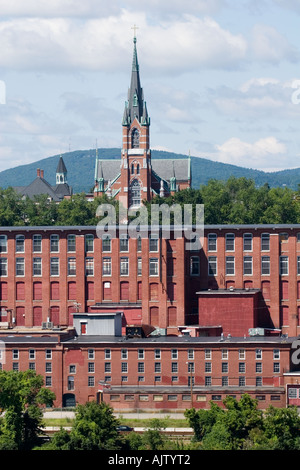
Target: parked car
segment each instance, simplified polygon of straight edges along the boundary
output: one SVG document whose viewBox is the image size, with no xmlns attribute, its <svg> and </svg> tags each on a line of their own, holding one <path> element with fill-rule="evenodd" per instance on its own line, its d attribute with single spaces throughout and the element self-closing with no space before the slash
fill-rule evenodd
<svg viewBox="0 0 300 470">
<path fill-rule="evenodd" d="M 128 432 L 133 431 L 133 428 L 129 426 L 125 425 L 121 425 L 117 427 L 117 429 L 116 427 L 117 431 L 122 432 Z"/>
</svg>

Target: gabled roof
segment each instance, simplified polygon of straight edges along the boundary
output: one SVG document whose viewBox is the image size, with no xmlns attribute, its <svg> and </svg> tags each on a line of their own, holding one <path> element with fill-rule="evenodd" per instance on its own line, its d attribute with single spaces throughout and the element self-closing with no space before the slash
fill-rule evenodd
<svg viewBox="0 0 300 470">
<path fill-rule="evenodd" d="M 162 179 L 169 182 L 172 177 L 175 177 L 177 182 L 180 181 L 186 181 L 190 179 L 190 161 L 189 157 L 184 159 L 151 159 L 152 170 Z"/>
<path fill-rule="evenodd" d="M 120 166 L 121 164 L 120 159 L 106 159 L 104 160 L 98 160 L 97 162 L 96 175 L 96 179 L 103 178 L 105 182 L 112 181 L 119 175 L 120 171 Z"/>
<path fill-rule="evenodd" d="M 46 194 L 54 200 L 59 202 L 60 198 L 55 192 L 51 185 L 43 178 L 38 176 L 39 177 L 36 177 L 34 181 L 27 186 L 22 188 L 18 188 L 20 189 L 20 193 L 24 196 L 28 196 L 29 198 L 33 198 L 34 196 L 39 195 Z"/>
<path fill-rule="evenodd" d="M 20 187 L 13 188 L 19 193 L 26 197 L 27 195 L 31 199 L 35 197 L 43 194 L 47 194 L 50 198 L 56 202 L 60 201 L 65 197 L 63 196 L 68 196 L 72 194 L 72 188 L 67 184 L 59 184 L 53 187 L 41 176 L 37 176 L 28 186 Z"/>
</svg>

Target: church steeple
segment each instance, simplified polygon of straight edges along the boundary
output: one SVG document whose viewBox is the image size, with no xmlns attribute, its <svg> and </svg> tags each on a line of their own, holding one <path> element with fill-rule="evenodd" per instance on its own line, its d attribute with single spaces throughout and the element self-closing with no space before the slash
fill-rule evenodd
<svg viewBox="0 0 300 470">
<path fill-rule="evenodd" d="M 63 184 L 67 183 L 67 170 L 63 159 L 61 155 L 56 170 L 56 184 Z"/>
<path fill-rule="evenodd" d="M 134 45 L 132 66 L 130 87 L 128 91 L 128 99 L 125 105 L 123 117 L 123 126 L 130 126 L 133 122 L 136 117 L 138 122 L 144 126 L 150 124 L 150 121 L 147 110 L 146 103 L 144 100 L 143 90 L 141 86 L 139 71 L 139 66 L 138 61 L 136 45 L 137 41 L 135 34 L 133 40 Z"/>
</svg>

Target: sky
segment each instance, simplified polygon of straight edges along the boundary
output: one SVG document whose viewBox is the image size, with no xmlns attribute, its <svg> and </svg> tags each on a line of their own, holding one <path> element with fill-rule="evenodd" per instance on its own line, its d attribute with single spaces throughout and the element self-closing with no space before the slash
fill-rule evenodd
<svg viewBox="0 0 300 470">
<path fill-rule="evenodd" d="M 0 0 L 0 171 L 66 152 L 84 149 L 122 147 L 122 117 L 130 80 L 133 49 L 134 24 L 136 33 L 141 82 L 151 122 L 150 145 L 152 149 L 159 149 L 265 171 L 272 171 L 300 167 L 300 0 L 110 0 Z"/>
</svg>

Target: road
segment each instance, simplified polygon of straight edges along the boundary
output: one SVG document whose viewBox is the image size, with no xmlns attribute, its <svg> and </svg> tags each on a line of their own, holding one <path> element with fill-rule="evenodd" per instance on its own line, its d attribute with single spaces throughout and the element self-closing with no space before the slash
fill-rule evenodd
<svg viewBox="0 0 300 470">
<path fill-rule="evenodd" d="M 131 412 L 133 413 L 127 412 L 114 412 L 114 414 L 117 418 L 122 417 L 125 419 L 147 419 L 158 418 L 163 419 L 167 417 L 173 419 L 184 419 L 184 413 L 176 413 L 172 412 L 168 413 L 143 412 Z M 60 410 L 62 411 L 55 410 L 57 411 L 44 411 L 44 419 L 51 418 L 55 419 L 64 418 L 74 418 L 75 414 L 73 411 L 68 411 Z"/>
</svg>

